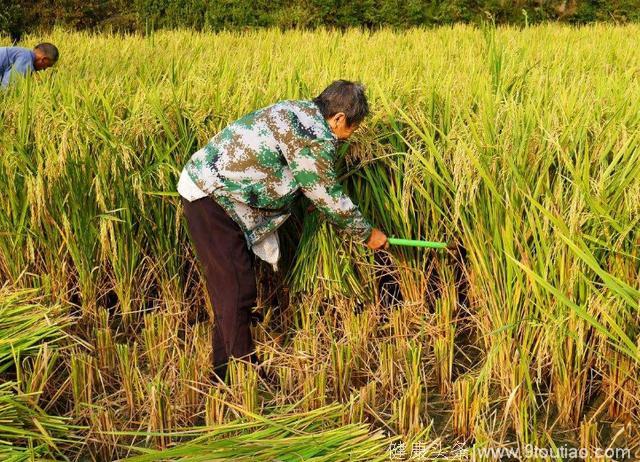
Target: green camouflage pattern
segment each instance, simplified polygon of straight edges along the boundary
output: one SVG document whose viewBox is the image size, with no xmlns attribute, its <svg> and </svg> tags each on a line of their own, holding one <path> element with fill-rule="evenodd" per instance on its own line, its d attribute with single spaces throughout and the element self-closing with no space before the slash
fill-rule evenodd
<svg viewBox="0 0 640 462">
<path fill-rule="evenodd" d="M 316 105 L 311 101 L 299 101 L 287 100 L 253 112 L 232 123 L 212 138 L 207 145 L 195 153 L 184 167 L 199 189 L 213 197 L 241 227 L 251 247 L 279 227 L 290 215 L 289 206 L 302 192 L 331 221 L 359 240 L 367 240 L 373 227 L 346 194 L 338 181 L 334 167 L 337 139 Z"/>
</svg>

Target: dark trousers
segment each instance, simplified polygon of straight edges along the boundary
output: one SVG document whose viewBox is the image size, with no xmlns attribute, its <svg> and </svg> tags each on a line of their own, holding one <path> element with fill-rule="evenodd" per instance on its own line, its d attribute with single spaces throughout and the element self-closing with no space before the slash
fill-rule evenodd
<svg viewBox="0 0 640 462">
<path fill-rule="evenodd" d="M 247 246 L 245 237 L 241 229 L 216 201 L 209 196 L 192 202 L 182 199 L 189 232 L 195 251 L 206 281 L 207 292 L 214 310 L 215 319 L 213 345 L 213 354 L 214 372 L 224 380 L 229 357 L 240 358 L 258 363 L 250 330 L 251 320 L 251 310 L 256 304 L 257 291 L 253 255 Z"/>
</svg>

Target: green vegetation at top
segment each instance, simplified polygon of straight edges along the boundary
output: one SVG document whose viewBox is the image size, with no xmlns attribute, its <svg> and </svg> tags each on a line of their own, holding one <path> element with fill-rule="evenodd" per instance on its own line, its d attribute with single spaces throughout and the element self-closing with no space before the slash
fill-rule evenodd
<svg viewBox="0 0 640 462">
<path fill-rule="evenodd" d="M 595 21 L 620 22 L 637 21 L 640 17 L 640 0 L 619 0 L 609 1 L 587 0 L 520 0 L 507 2 L 499 0 L 454 0 L 450 1 L 430 0 L 352 0 L 347 2 L 334 0 L 137 0 L 130 2 L 119 0 L 70 0 L 53 2 L 42 0 L 0 0 L 0 30 L 19 36 L 23 31 L 58 24 L 80 29 L 89 28 L 112 29 L 128 31 L 144 31 L 153 28 L 191 28 L 213 30 L 259 27 L 304 28 L 313 27 L 403 27 L 441 25 L 459 22 L 474 23 L 489 19 L 502 23 L 526 25 L 543 21 L 558 20 L 573 23 L 586 23 Z"/>
</svg>

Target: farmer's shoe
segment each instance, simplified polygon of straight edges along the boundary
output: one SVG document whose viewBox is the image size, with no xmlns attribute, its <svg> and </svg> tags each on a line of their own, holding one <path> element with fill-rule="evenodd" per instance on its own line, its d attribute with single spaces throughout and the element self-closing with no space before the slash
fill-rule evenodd
<svg viewBox="0 0 640 462">
<path fill-rule="evenodd" d="M 227 383 L 227 378 L 226 378 L 228 366 L 227 362 L 223 364 L 214 367 L 213 372 L 214 372 L 213 377 L 213 382 L 215 383 L 219 383 L 223 384 Z"/>
<path fill-rule="evenodd" d="M 257 309 L 251 312 L 250 318 L 250 322 L 251 326 L 255 326 L 259 323 L 262 323 L 264 320 L 264 316 L 262 310 L 263 309 Z"/>
</svg>

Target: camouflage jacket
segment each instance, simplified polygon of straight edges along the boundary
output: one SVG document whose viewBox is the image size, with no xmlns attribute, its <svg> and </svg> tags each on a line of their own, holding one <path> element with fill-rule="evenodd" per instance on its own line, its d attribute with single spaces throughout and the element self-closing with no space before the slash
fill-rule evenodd
<svg viewBox="0 0 640 462">
<path fill-rule="evenodd" d="M 250 248 L 278 228 L 290 215 L 289 206 L 301 193 L 308 197 L 328 219 L 358 239 L 367 240 L 373 228 L 346 194 L 338 182 L 334 166 L 337 140 L 318 108 L 312 101 L 297 101 L 287 100 L 258 110 L 243 117 L 225 128 L 211 139 L 207 145 L 195 153 L 183 168 L 199 189 L 213 197 L 242 228 Z"/>
</svg>

